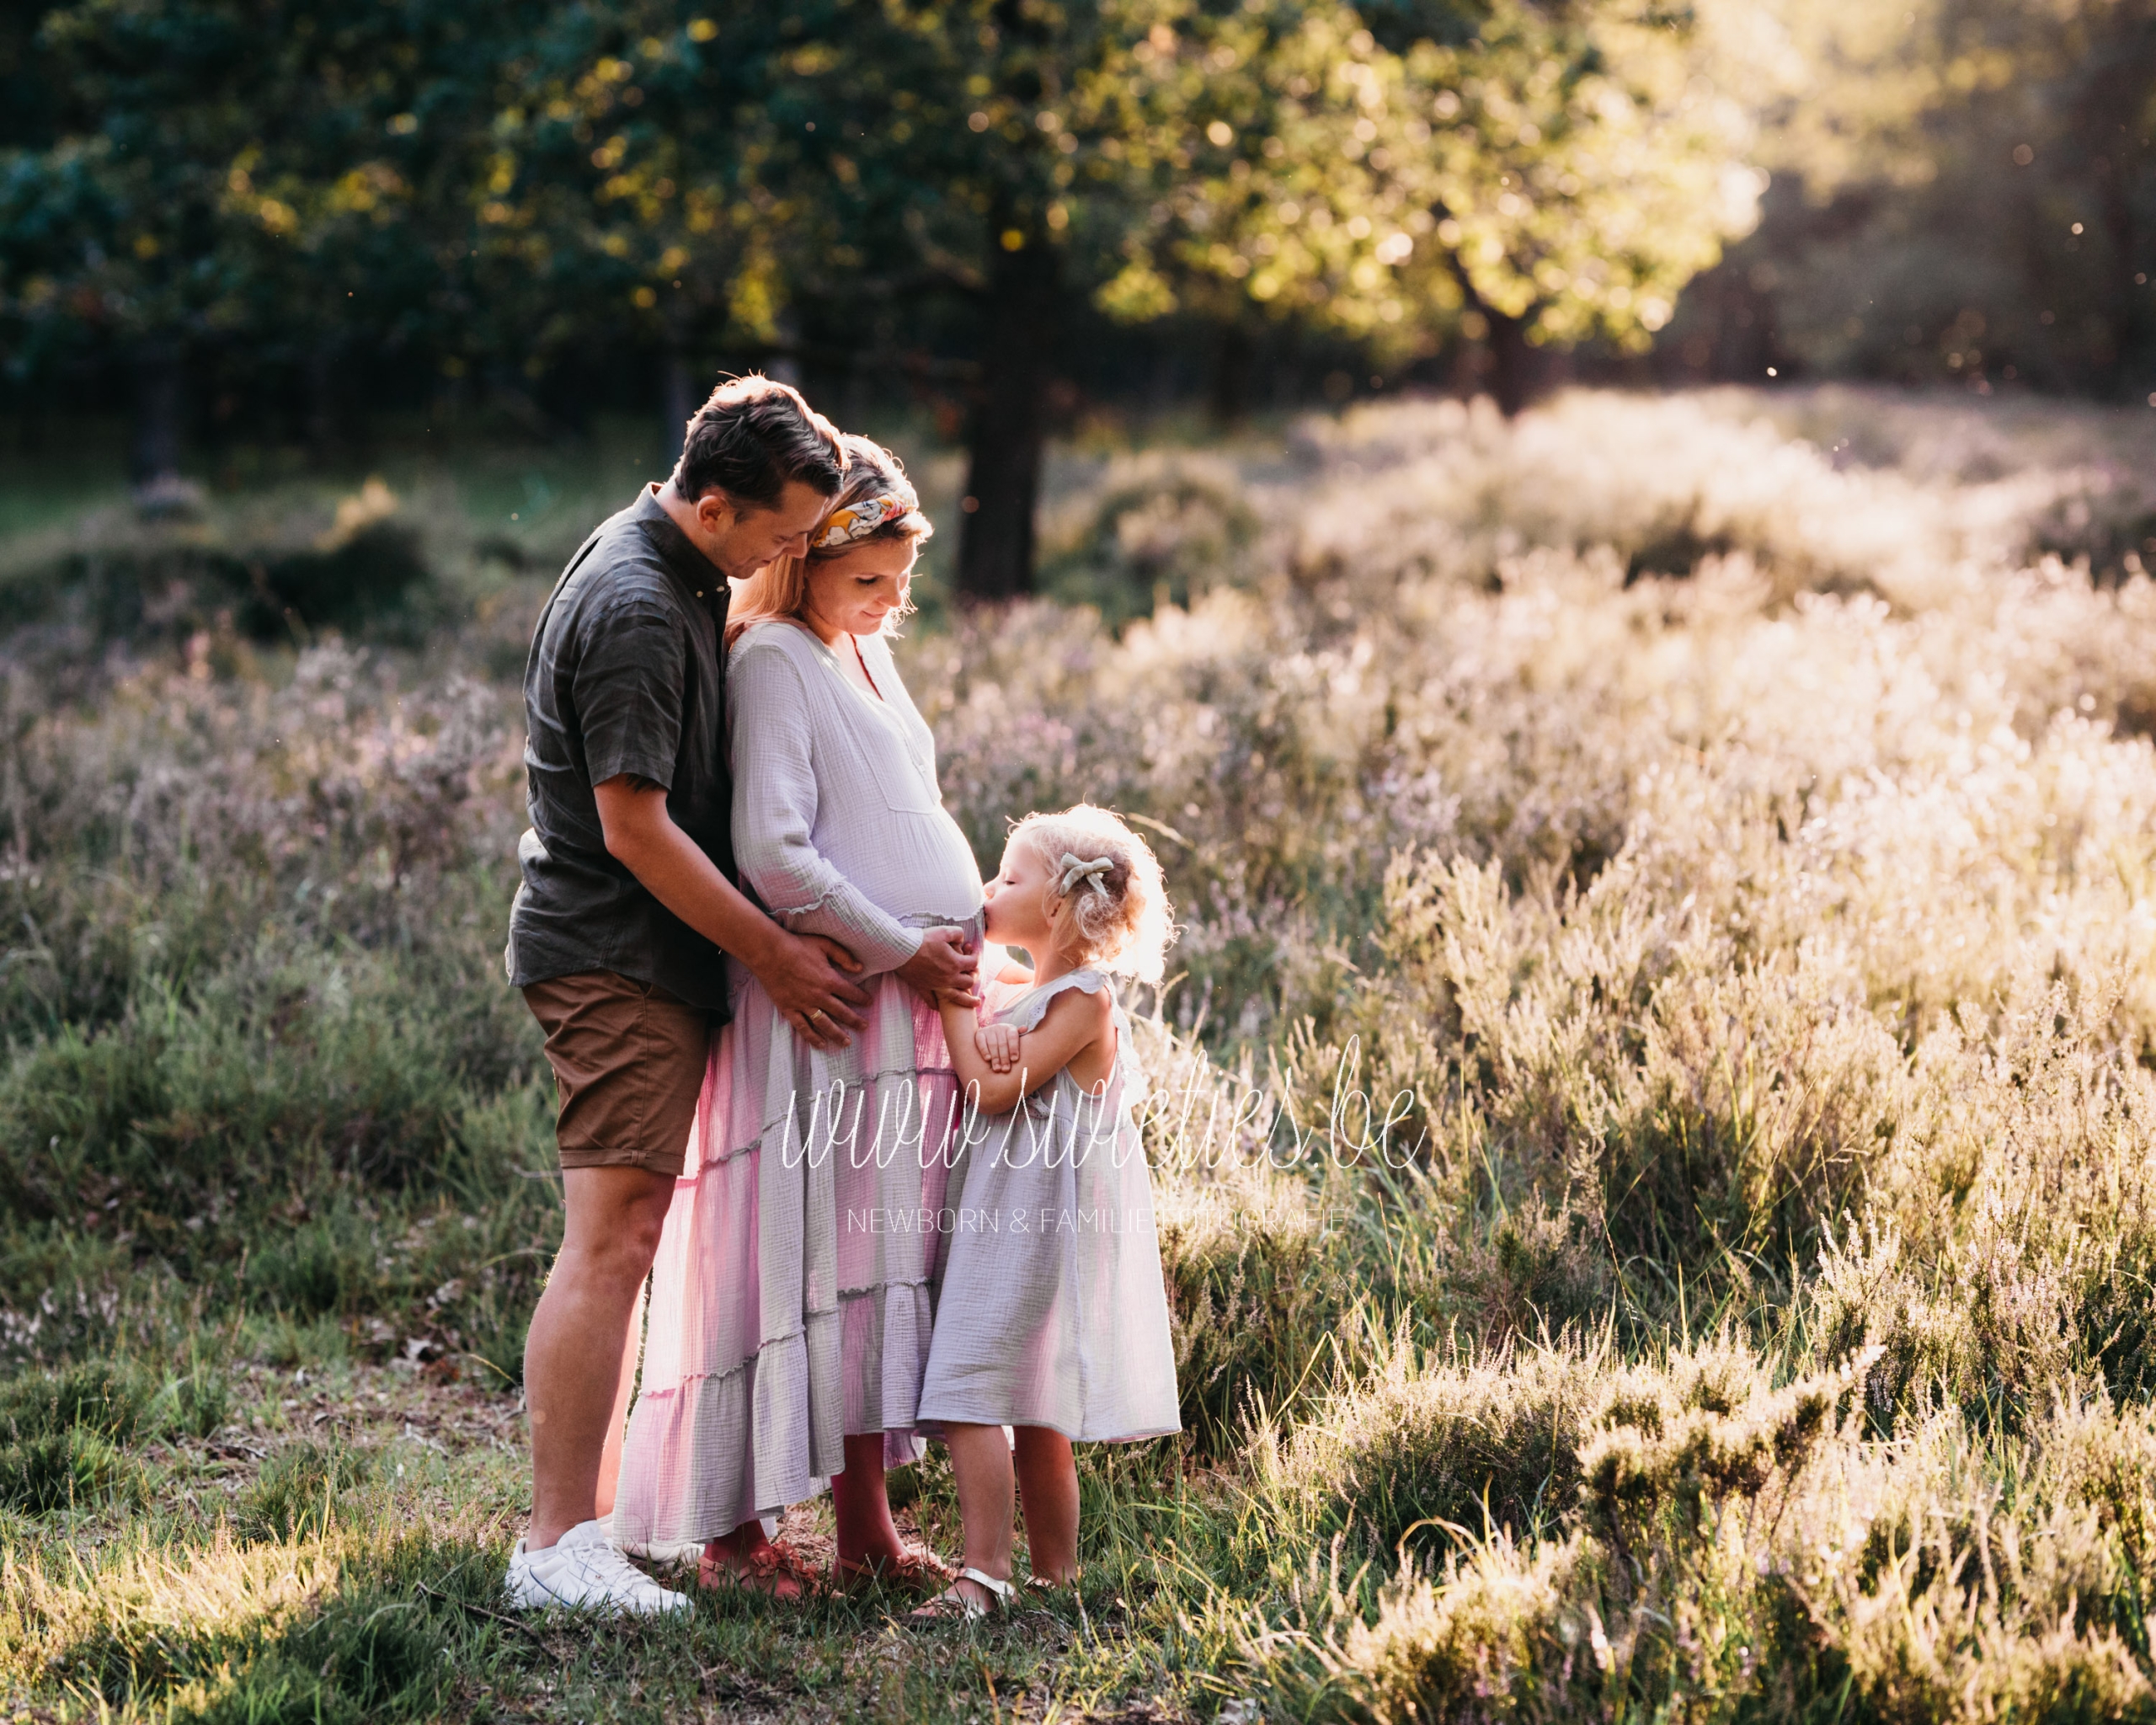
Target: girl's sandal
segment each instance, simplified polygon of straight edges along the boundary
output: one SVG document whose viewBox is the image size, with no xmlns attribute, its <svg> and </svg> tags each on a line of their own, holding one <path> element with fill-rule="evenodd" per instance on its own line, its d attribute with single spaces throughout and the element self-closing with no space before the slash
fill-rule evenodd
<svg viewBox="0 0 2156 1725">
<path fill-rule="evenodd" d="M 960 1621 L 970 1622 L 988 1616 L 993 1609 L 998 1615 L 1007 1615 L 1018 1589 L 1012 1582 L 990 1576 L 970 1565 L 958 1571 L 958 1579 L 973 1581 L 985 1588 L 996 1601 L 994 1608 L 982 1604 L 962 1592 L 955 1583 L 942 1593 L 909 1614 L 910 1619 L 919 1621 Z"/>
</svg>

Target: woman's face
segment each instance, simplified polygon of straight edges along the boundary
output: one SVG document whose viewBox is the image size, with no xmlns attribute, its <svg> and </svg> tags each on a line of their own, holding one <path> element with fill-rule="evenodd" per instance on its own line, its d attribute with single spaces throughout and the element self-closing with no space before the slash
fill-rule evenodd
<svg viewBox="0 0 2156 1725">
<path fill-rule="evenodd" d="M 869 635 L 878 632 L 891 612 L 903 606 L 919 549 L 917 542 L 910 538 L 872 541 L 835 558 L 810 561 L 807 567 L 808 621 L 820 633 Z"/>
<path fill-rule="evenodd" d="M 1046 949 L 1051 932 L 1049 919 L 1049 878 L 1046 862 L 1032 842 L 1015 837 L 1007 843 L 999 874 L 984 885 L 985 920 L 985 937 L 988 942 L 1022 948 L 1039 958 Z"/>
</svg>

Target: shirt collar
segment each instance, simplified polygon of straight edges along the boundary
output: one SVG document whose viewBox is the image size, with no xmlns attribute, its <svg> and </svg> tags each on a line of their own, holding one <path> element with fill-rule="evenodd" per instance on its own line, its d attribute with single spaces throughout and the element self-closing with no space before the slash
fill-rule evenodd
<svg viewBox="0 0 2156 1725">
<path fill-rule="evenodd" d="M 689 594 L 722 615 L 730 597 L 730 587 L 722 570 L 696 547 L 659 501 L 657 482 L 645 484 L 631 514 L 641 526 L 670 573 L 687 588 Z"/>
</svg>

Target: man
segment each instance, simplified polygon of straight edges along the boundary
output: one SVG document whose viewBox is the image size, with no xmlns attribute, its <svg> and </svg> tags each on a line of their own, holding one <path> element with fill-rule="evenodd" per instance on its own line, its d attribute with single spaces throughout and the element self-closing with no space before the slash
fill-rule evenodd
<svg viewBox="0 0 2156 1725">
<path fill-rule="evenodd" d="M 692 418 L 675 473 L 600 526 L 574 557 L 541 614 L 525 679 L 529 817 L 505 960 L 542 1028 L 560 1098 L 558 1131 L 566 1214 L 563 1245 L 529 1330 L 525 1369 L 534 1467 L 533 1518 L 511 1559 L 506 1585 L 514 1603 L 644 1614 L 686 1610 L 686 1596 L 661 1588 L 626 1561 L 606 1534 L 632 1374 L 631 1327 L 686 1153 L 712 1028 L 727 1016 L 726 953 L 749 967 L 798 1033 L 821 1047 L 843 1047 L 867 997 L 845 974 L 861 968 L 841 947 L 785 931 L 733 884 L 723 658 L 728 585 L 781 557 L 802 555 L 840 484 L 846 460 L 833 428 L 790 387 L 754 376 L 723 383 Z M 953 939 L 934 939 L 899 974 L 925 991 L 964 985 L 974 962 Z"/>
</svg>

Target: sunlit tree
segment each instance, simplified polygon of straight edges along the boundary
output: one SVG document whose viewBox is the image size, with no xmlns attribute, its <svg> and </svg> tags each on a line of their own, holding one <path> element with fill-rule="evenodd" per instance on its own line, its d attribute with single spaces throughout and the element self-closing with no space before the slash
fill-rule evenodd
<svg viewBox="0 0 2156 1725">
<path fill-rule="evenodd" d="M 978 332 L 958 585 L 974 595 L 1007 594 L 1030 585 L 1049 384 L 1073 310 L 1090 299 L 1116 318 L 1137 322 L 1163 315 L 1191 294 L 1287 303 L 1326 298 L 1348 283 L 1369 231 L 1318 222 L 1269 254 L 1263 274 L 1236 260 L 1260 255 L 1257 212 L 1301 195 L 1315 213 L 1357 201 L 1363 174 L 1328 131 L 1323 103 L 1302 105 L 1331 74 L 1331 61 L 1376 51 L 1343 8 L 1266 0 L 1230 10 L 1176 0 L 1113 0 L 1086 6 L 1038 0 L 887 0 L 832 13 L 828 34 L 804 41 L 788 56 L 792 100 L 783 110 L 814 193 L 795 200 L 831 224 L 829 247 L 809 249 L 810 288 L 828 298 L 888 307 L 940 296 L 969 307 Z"/>
<path fill-rule="evenodd" d="M 798 47 L 806 27 L 804 13 L 747 3 L 559 8 L 510 65 L 471 201 L 482 280 L 519 328 L 523 364 L 536 375 L 591 340 L 595 330 L 664 354 L 667 420 L 677 438 L 697 392 L 692 356 L 716 347 L 767 348 L 778 339 L 789 270 L 817 227 L 814 211 L 791 200 L 802 190 L 786 121 L 787 51 Z"/>
<path fill-rule="evenodd" d="M 1515 412 L 1527 396 L 1526 349 L 1600 339 L 1640 351 L 1669 319 L 1684 285 L 1754 223 L 1764 178 L 1747 158 L 1753 132 L 1748 106 L 1713 76 L 1744 67 L 1756 78 L 1758 39 L 1741 7 L 1698 5 L 1678 12 L 1652 0 L 1581 0 L 1572 6 L 1495 0 L 1470 33 L 1424 34 L 1401 20 L 1397 81 L 1371 92 L 1369 131 L 1390 156 L 1391 174 L 1430 226 L 1417 233 L 1409 276 L 1422 318 L 1489 342 L 1498 404 Z"/>
</svg>

